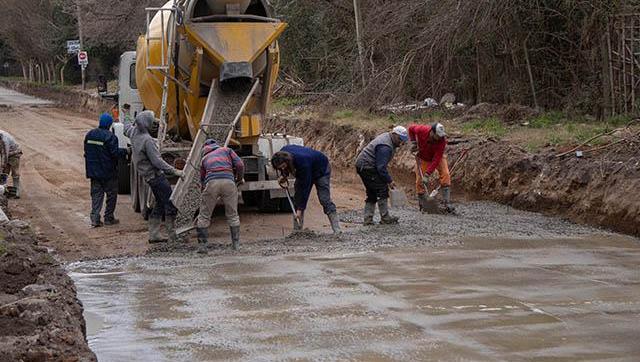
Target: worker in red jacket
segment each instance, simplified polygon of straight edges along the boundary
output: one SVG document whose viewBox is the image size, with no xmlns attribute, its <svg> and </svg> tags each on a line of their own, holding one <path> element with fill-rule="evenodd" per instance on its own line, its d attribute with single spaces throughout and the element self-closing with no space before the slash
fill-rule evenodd
<svg viewBox="0 0 640 362">
<path fill-rule="evenodd" d="M 418 199 L 421 210 L 425 209 L 428 196 L 425 186 L 428 182 L 431 175 L 437 170 L 439 178 L 444 207 L 448 211 L 453 211 L 450 205 L 450 191 L 451 179 L 445 151 L 447 143 L 447 136 L 443 125 L 439 123 L 431 125 L 410 125 L 408 128 L 409 138 L 412 143 L 412 152 L 417 153 L 415 170 L 416 178 L 416 191 L 418 195 Z"/>
</svg>

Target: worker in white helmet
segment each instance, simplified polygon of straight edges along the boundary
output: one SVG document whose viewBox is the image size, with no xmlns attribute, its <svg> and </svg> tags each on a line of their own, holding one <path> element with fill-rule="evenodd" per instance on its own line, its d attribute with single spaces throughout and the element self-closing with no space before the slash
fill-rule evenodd
<svg viewBox="0 0 640 362">
<path fill-rule="evenodd" d="M 382 224 L 394 224 L 399 222 L 398 218 L 390 215 L 388 208 L 389 189 L 395 188 L 395 184 L 388 171 L 388 165 L 392 159 L 395 153 L 397 148 L 405 144 L 408 140 L 408 132 L 406 128 L 401 126 L 397 126 L 390 132 L 386 132 L 378 136 L 367 145 L 359 154 L 356 161 L 356 168 L 358 173 L 361 178 L 366 189 L 366 197 L 364 212 L 364 225 L 373 225 L 373 219 L 376 203 L 378 206 Z"/>
</svg>

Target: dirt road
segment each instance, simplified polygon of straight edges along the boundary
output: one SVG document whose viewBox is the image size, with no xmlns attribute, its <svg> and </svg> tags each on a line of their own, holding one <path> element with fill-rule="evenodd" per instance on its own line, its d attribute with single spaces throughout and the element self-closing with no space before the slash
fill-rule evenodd
<svg viewBox="0 0 640 362">
<path fill-rule="evenodd" d="M 52 106 L 47 102 L 0 87 L 0 103 L 6 106 L 0 108 L 0 128 L 12 133 L 21 145 L 24 153 L 21 164 L 23 190 L 22 198 L 11 202 L 12 213 L 17 217 L 29 221 L 44 240 L 44 244 L 54 249 L 66 261 L 95 258 L 142 255 L 147 249 L 146 222 L 132 210 L 129 195 L 119 195 L 116 216 L 122 223 L 114 227 L 90 228 L 89 214 L 90 210 L 89 182 L 86 178 L 83 154 L 83 140 L 86 132 L 97 126 L 97 114 L 95 120 Z M 253 210 L 241 210 L 242 224 L 241 230 L 244 241 L 281 237 L 290 233 L 292 223 L 289 214 L 270 215 L 257 213 Z M 306 225 L 314 230 L 328 232 L 328 224 L 316 200 L 312 199 Z M 354 197 L 352 187 L 336 188 L 334 197 L 338 200 L 342 208 L 354 208 L 359 202 L 359 197 Z M 228 242 L 228 229 L 222 216 L 216 219 L 210 231 L 212 240 L 224 243 Z"/>
<path fill-rule="evenodd" d="M 89 344 L 101 361 L 141 360 L 167 361 L 308 359 L 329 360 L 635 360 L 640 351 L 635 340 L 640 331 L 640 293 L 639 284 L 640 242 L 633 238 L 487 202 L 458 203 L 459 216 L 423 215 L 412 209 L 393 210 L 401 218 L 400 225 L 363 227 L 359 213 L 362 192 L 357 184 L 335 184 L 334 195 L 346 232 L 338 237 L 328 235 L 329 227 L 314 197 L 307 220 L 313 231 L 288 237 L 291 221 L 288 214 L 262 215 L 246 209 L 241 214 L 244 243 L 240 253 L 228 249 L 227 227 L 219 216 L 210 231 L 216 243 L 207 257 L 196 256 L 193 243 L 147 247 L 145 221 L 131 210 L 128 196 L 121 196 L 117 213 L 122 225 L 93 229 L 89 227 L 89 183 L 84 177 L 82 138 L 97 122 L 57 108 L 31 108 L 25 100 L 0 108 L 0 127 L 13 133 L 24 149 L 23 163 L 24 197 L 11 203 L 15 215 L 31 222 L 49 247 L 53 248 L 66 260 L 109 257 L 103 260 L 78 262 L 66 265 L 85 307 Z M 139 258 L 115 257 L 145 254 Z"/>
</svg>

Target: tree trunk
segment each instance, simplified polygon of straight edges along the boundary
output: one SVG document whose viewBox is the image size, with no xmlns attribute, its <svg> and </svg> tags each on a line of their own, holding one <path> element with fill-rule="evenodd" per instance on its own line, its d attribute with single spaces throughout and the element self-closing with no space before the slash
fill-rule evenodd
<svg viewBox="0 0 640 362">
<path fill-rule="evenodd" d="M 29 81 L 32 82 L 35 80 L 34 67 L 34 65 L 33 60 L 29 60 Z"/>
<path fill-rule="evenodd" d="M 57 78 L 57 74 L 55 65 L 53 61 L 52 60 L 49 64 L 49 68 L 51 72 L 51 77 L 54 84 L 57 83 L 58 79 Z"/>
<path fill-rule="evenodd" d="M 28 78 L 27 69 L 24 63 L 24 62 L 21 61 L 20 63 L 22 70 L 23 75 L 23 79 L 26 81 Z"/>
</svg>

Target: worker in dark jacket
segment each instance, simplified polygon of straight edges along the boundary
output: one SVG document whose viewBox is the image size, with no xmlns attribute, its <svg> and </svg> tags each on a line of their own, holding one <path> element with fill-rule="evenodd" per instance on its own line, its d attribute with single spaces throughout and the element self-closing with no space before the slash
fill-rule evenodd
<svg viewBox="0 0 640 362">
<path fill-rule="evenodd" d="M 395 184 L 388 171 L 388 165 L 392 159 L 397 148 L 407 142 L 408 138 L 408 133 L 405 127 L 397 126 L 390 132 L 383 133 L 370 142 L 359 154 L 356 161 L 356 166 L 357 172 L 361 178 L 365 187 L 367 197 L 365 201 L 364 220 L 364 225 L 373 225 L 373 217 L 375 212 L 376 202 L 379 209 L 382 224 L 394 224 L 399 222 L 398 218 L 390 215 L 388 209 L 389 189 L 395 188 Z"/>
<path fill-rule="evenodd" d="M 92 228 L 102 226 L 100 215 L 105 195 L 106 193 L 106 204 L 104 216 L 104 225 L 113 225 L 119 223 L 119 220 L 115 218 L 114 214 L 117 201 L 118 182 L 117 175 L 118 158 L 126 156 L 126 150 L 118 148 L 118 138 L 109 130 L 113 122 L 113 118 L 109 115 L 105 113 L 100 116 L 99 123 L 99 127 L 88 132 L 84 141 L 84 153 L 86 168 L 86 177 L 91 180 L 91 190 L 92 208 L 90 216 Z"/>
<path fill-rule="evenodd" d="M 327 215 L 334 233 L 340 233 L 340 227 L 335 204 L 332 202 L 330 194 L 330 184 L 331 170 L 328 158 L 322 153 L 307 147 L 295 145 L 289 145 L 282 148 L 280 151 L 273 155 L 271 162 L 273 167 L 280 171 L 282 175 L 280 182 L 284 186 L 289 175 L 295 175 L 296 178 L 294 187 L 295 191 L 294 202 L 297 220 L 294 220 L 294 229 L 299 230 L 303 228 L 304 214 L 312 188 L 315 185 L 318 197 L 325 214 Z"/>
</svg>

